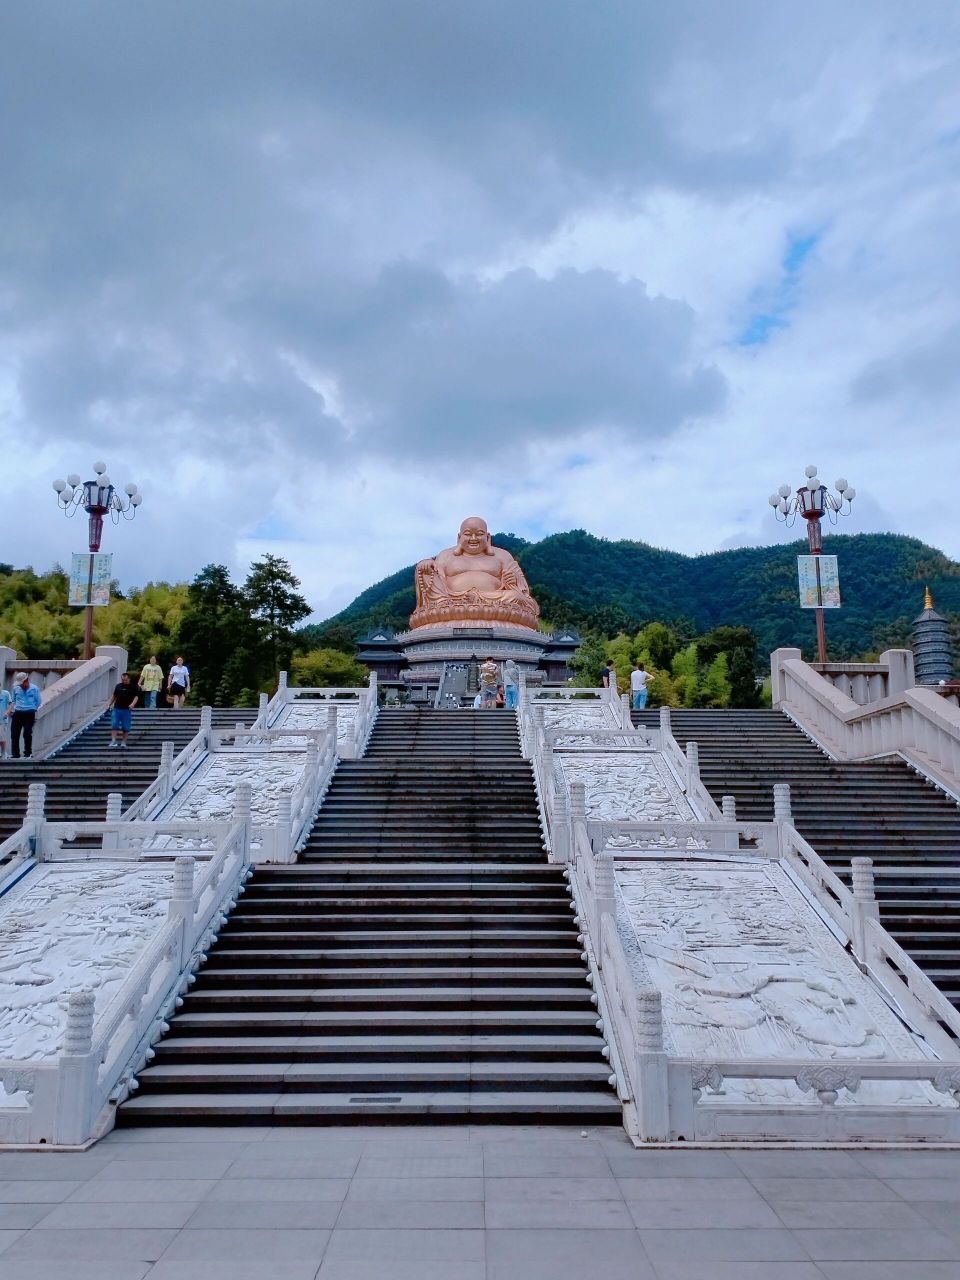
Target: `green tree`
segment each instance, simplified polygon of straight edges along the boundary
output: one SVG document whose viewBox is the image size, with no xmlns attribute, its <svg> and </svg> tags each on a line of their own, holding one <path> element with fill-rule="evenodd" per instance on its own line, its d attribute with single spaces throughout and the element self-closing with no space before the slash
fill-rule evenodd
<svg viewBox="0 0 960 1280">
<path fill-rule="evenodd" d="M 663 622 L 651 622 L 636 634 L 635 641 L 636 654 L 642 661 L 641 653 L 646 650 L 650 666 L 668 670 L 678 646 L 674 633 Z"/>
<path fill-rule="evenodd" d="M 230 579 L 228 568 L 222 565 L 211 564 L 204 567 L 188 587 L 186 604 L 178 631 L 176 653 L 183 653 L 190 668 L 194 695 L 201 703 L 211 705 L 230 705 L 244 687 L 255 688 L 259 685 L 260 655 L 260 629 L 251 618 L 245 595 Z"/>
<path fill-rule="evenodd" d="M 672 674 L 679 704 L 687 708 L 700 706 L 700 679 L 698 653 L 696 644 L 690 644 L 674 656 L 672 663 Z"/>
<path fill-rule="evenodd" d="M 754 659 L 751 652 L 742 647 L 736 647 L 731 650 L 729 657 L 730 705 L 739 708 L 749 708 L 761 706 L 761 690 L 757 683 Z"/>
<path fill-rule="evenodd" d="M 300 582 L 285 559 L 268 553 L 260 560 L 253 563 L 244 585 L 244 596 L 252 616 L 260 621 L 262 628 L 262 637 L 272 674 L 276 676 L 282 666 L 289 666 L 295 643 L 294 626 L 312 611 L 305 599 L 297 592 Z"/>
<path fill-rule="evenodd" d="M 730 705 L 731 689 L 728 660 L 725 652 L 719 652 L 710 664 L 703 678 L 700 690 L 701 705 L 708 707 L 726 707 Z"/>
<path fill-rule="evenodd" d="M 586 636 L 570 660 L 570 666 L 581 686 L 598 686 L 601 682 L 602 673 L 605 668 L 608 656 L 606 642 L 602 635 L 594 633 Z"/>
<path fill-rule="evenodd" d="M 367 668 L 340 650 L 330 647 L 315 649 L 305 654 L 294 656 L 291 669 L 294 685 L 306 687 L 362 687 L 368 685 L 369 675 Z"/>
</svg>

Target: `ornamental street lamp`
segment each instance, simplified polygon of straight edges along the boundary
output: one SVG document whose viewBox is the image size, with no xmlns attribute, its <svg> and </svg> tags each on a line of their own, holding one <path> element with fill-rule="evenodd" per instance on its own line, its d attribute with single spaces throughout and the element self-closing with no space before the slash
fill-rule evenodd
<svg viewBox="0 0 960 1280">
<path fill-rule="evenodd" d="M 816 465 L 809 465 L 805 468 L 806 482 L 794 492 L 786 483 L 767 499 L 777 518 L 791 528 L 799 514 L 806 520 L 809 551 L 815 559 L 817 598 L 821 600 L 821 579 L 819 558 L 822 552 L 822 519 L 825 515 L 835 525 L 840 515 L 849 515 L 856 492 L 842 477 L 835 482 L 836 495 L 818 478 Z M 819 663 L 827 662 L 824 616 L 822 605 L 815 609 Z"/>
<path fill-rule="evenodd" d="M 71 473 L 66 480 L 58 479 L 52 483 L 58 497 L 58 505 L 68 518 L 73 518 L 81 508 L 88 514 L 88 545 L 90 554 L 88 574 L 83 656 L 85 660 L 92 657 L 93 595 L 94 554 L 100 551 L 104 518 L 108 513 L 115 524 L 122 518 L 132 521 L 142 500 L 138 486 L 132 483 L 125 484 L 122 496 L 115 488 L 106 472 L 106 463 L 99 461 L 94 464 L 95 479 L 82 482 L 78 474 Z"/>
</svg>

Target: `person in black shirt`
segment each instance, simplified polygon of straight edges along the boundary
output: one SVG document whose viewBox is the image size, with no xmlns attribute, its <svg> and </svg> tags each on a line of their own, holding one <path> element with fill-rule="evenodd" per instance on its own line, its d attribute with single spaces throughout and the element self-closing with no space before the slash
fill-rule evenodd
<svg viewBox="0 0 960 1280">
<path fill-rule="evenodd" d="M 111 737 L 110 748 L 127 750 L 127 739 L 132 723 L 132 709 L 137 705 L 139 690 L 132 682 L 129 673 L 124 672 L 121 676 L 120 682 L 115 687 L 107 707 L 111 712 Z"/>
</svg>

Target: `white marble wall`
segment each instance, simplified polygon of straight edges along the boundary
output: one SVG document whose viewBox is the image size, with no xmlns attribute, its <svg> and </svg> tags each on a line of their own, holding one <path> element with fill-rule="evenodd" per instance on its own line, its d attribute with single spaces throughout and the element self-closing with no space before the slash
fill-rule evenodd
<svg viewBox="0 0 960 1280">
<path fill-rule="evenodd" d="M 304 700 L 291 702 L 282 710 L 272 728 L 293 729 L 297 728 L 312 729 L 326 729 L 329 722 L 329 708 L 334 705 L 337 710 L 337 733 L 338 743 L 346 742 L 352 737 L 359 704 L 355 701 L 318 701 L 312 702 Z M 306 743 L 308 739 L 290 738 L 293 743 Z"/>
<path fill-rule="evenodd" d="M 152 936 L 164 923 L 172 887 L 173 868 L 132 866 L 128 863 L 100 863 L 94 866 L 40 866 L 0 899 L 0 1058 L 40 1060 L 56 1056 L 61 1049 L 67 997 L 78 989 L 95 989 L 97 1015 L 101 1014 Z"/>
<path fill-rule="evenodd" d="M 587 817 L 596 820 L 641 822 L 694 820 L 693 812 L 673 774 L 660 752 L 583 752 L 563 751 L 559 757 L 566 781 L 584 783 Z"/>
<path fill-rule="evenodd" d="M 779 865 L 746 859 L 737 863 L 656 859 L 619 864 L 615 873 L 627 924 L 624 936 L 636 966 L 662 993 L 667 1048 L 676 1055 L 709 1061 L 719 1059 L 904 1060 L 924 1056 L 913 1037 L 888 1007 L 876 986 L 855 965 Z M 930 1087 L 906 1082 L 864 1082 L 856 1095 L 841 1094 L 839 1105 L 869 1102 L 956 1105 Z M 718 1101 L 818 1103 L 814 1095 L 800 1093 L 793 1081 L 730 1081 Z"/>
</svg>

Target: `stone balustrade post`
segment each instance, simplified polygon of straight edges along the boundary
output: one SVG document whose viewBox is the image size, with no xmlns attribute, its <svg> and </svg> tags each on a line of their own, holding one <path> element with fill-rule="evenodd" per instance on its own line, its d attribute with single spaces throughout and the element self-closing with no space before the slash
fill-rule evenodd
<svg viewBox="0 0 960 1280">
<path fill-rule="evenodd" d="M 866 921 L 872 919 L 879 921 L 879 905 L 876 899 L 873 860 L 868 857 L 853 857 L 851 861 L 853 900 L 851 907 L 851 946 L 855 957 L 865 968 L 869 962 L 869 949 Z"/>
<path fill-rule="evenodd" d="M 774 820 L 778 822 L 792 822 L 792 812 L 790 784 L 786 783 L 776 783 L 773 788 L 774 798 Z"/>
<path fill-rule="evenodd" d="M 630 695 L 628 693 L 620 694 L 619 701 L 619 713 L 622 729 L 626 732 L 632 732 L 633 728 L 631 713 Z"/>
<path fill-rule="evenodd" d="M 245 864 L 250 863 L 250 850 L 252 831 L 252 789 L 250 784 L 246 782 L 241 782 L 236 785 L 234 792 L 233 817 L 234 823 L 243 823 L 244 827 L 243 848 L 243 859 Z"/>
<path fill-rule="evenodd" d="M 107 794 L 105 810 L 105 822 L 109 824 L 117 823 L 121 820 L 123 798 L 121 793 L 113 792 Z M 120 839 L 118 834 L 114 832 L 103 832 L 102 847 L 105 850 L 116 850 L 120 848 Z"/>
<path fill-rule="evenodd" d="M 661 706 L 659 709 L 659 727 L 662 734 L 666 736 L 672 736 L 672 731 L 671 710 L 669 706 Z"/>
<path fill-rule="evenodd" d="M 285 790 L 279 794 L 277 802 L 277 819 L 274 831 L 274 856 L 276 861 L 286 861 L 291 853 L 292 799 L 292 792 Z"/>
<path fill-rule="evenodd" d="M 173 766 L 175 745 L 173 741 L 166 740 L 161 743 L 160 765 L 158 771 L 158 777 L 161 781 L 161 796 L 164 800 L 169 799 L 173 789 Z"/>
<path fill-rule="evenodd" d="M 733 795 L 724 795 L 721 799 L 721 811 L 724 820 L 730 822 L 736 822 L 737 818 L 736 800 Z"/>
<path fill-rule="evenodd" d="M 335 755 L 339 753 L 338 734 L 338 709 L 335 703 L 331 702 L 327 708 L 327 729 Z"/>
<path fill-rule="evenodd" d="M 699 757 L 699 744 L 693 740 L 688 740 L 686 747 L 686 788 L 688 797 L 700 780 Z"/>
<path fill-rule="evenodd" d="M 641 1140 L 647 1141 L 667 1141 L 670 1135 L 669 1081 L 667 1056 L 664 1047 L 663 1020 L 661 993 L 656 987 L 639 987 L 635 998 L 634 1025 L 636 1106 Z"/>
<path fill-rule="evenodd" d="M 278 673 L 278 692 L 282 692 L 283 696 L 282 701 L 287 701 L 288 683 L 288 674 L 285 670 Z"/>
<path fill-rule="evenodd" d="M 202 706 L 200 713 L 200 717 L 199 732 L 205 736 L 205 746 L 209 751 L 213 745 L 211 740 L 212 718 L 212 707 L 208 706 Z"/>
<path fill-rule="evenodd" d="M 592 939 L 598 957 L 601 951 L 599 933 L 602 929 L 602 921 L 604 914 L 615 915 L 616 904 L 615 893 L 614 854 L 609 851 L 602 851 L 596 860 L 595 882 L 596 916 L 598 936 Z"/>
<path fill-rule="evenodd" d="M 258 704 L 257 727 L 267 729 L 267 712 L 269 701 L 267 693 L 259 693 Z"/>
<path fill-rule="evenodd" d="M 173 891 L 168 904 L 168 920 L 181 922 L 180 943 L 180 972 L 184 969 L 189 961 L 193 943 L 195 860 L 192 856 L 177 856 L 174 861 Z"/>
<path fill-rule="evenodd" d="M 45 806 L 46 784 L 42 783 L 29 783 L 23 826 L 27 828 L 31 842 L 34 856 L 38 862 L 43 860 L 44 851 L 43 846 L 43 838 L 45 819 Z"/>
<path fill-rule="evenodd" d="M 89 1139 L 93 1116 L 97 1065 L 93 1051 L 93 1036 L 95 1013 L 95 994 L 88 990 L 72 992 L 68 999 L 64 1030 L 63 1048 L 58 1062 L 59 1082 L 55 1131 L 55 1142 L 65 1145 L 80 1145 Z"/>
</svg>

